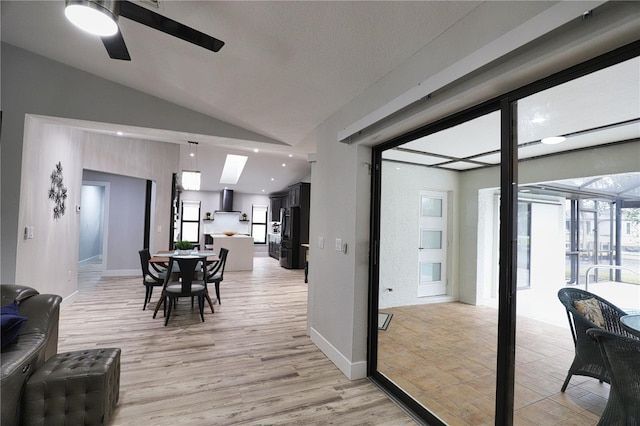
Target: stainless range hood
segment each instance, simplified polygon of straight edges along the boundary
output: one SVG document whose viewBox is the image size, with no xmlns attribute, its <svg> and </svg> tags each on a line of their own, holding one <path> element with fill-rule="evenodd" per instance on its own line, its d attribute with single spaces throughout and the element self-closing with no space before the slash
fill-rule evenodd
<svg viewBox="0 0 640 426">
<path fill-rule="evenodd" d="M 217 212 L 232 212 L 239 213 L 239 211 L 234 211 L 233 208 L 233 190 L 225 189 L 224 189 L 222 193 L 221 200 L 221 209 L 216 211 Z"/>
</svg>

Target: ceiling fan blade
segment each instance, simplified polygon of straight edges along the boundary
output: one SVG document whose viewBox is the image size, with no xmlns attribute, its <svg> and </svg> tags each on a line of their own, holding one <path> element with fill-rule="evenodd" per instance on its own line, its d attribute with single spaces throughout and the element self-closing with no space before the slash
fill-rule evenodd
<svg viewBox="0 0 640 426">
<path fill-rule="evenodd" d="M 176 37 L 214 52 L 218 52 L 225 43 L 222 41 L 152 11 L 128 1 L 120 1 L 120 16 L 127 18 L 165 33 Z"/>
<path fill-rule="evenodd" d="M 124 40 L 120 31 L 118 31 L 115 35 L 107 37 L 101 37 L 103 43 L 109 55 L 112 59 L 116 59 L 130 61 L 131 59 L 127 48 Z"/>
</svg>

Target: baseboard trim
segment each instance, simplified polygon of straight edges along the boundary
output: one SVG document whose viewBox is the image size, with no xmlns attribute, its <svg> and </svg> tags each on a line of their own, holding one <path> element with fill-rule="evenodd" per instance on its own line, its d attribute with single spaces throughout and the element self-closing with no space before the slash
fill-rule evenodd
<svg viewBox="0 0 640 426">
<path fill-rule="evenodd" d="M 74 302 L 77 297 L 79 293 L 78 289 L 71 294 L 63 299 L 60 305 L 60 309 L 63 310 L 68 306 L 70 306 Z"/>
<path fill-rule="evenodd" d="M 367 365 L 366 361 L 352 362 L 348 360 L 345 356 L 317 331 L 312 326 L 310 329 L 310 336 L 313 343 L 336 365 L 345 376 L 351 380 L 355 380 L 362 379 L 367 377 Z"/>
</svg>

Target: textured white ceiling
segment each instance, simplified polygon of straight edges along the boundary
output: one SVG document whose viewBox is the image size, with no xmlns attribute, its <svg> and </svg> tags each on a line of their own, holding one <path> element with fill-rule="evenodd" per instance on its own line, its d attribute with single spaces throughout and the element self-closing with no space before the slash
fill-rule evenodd
<svg viewBox="0 0 640 426">
<path fill-rule="evenodd" d="M 308 137 L 318 125 L 454 24 L 482 2 L 464 1 L 373 2 L 339 1 L 160 1 L 159 13 L 220 39 L 227 44 L 216 54 L 124 18 L 120 18 L 120 28 L 132 58 L 131 63 L 109 59 L 99 37 L 88 35 L 69 24 L 64 16 L 64 0 L 36 1 L 4 1 L 0 4 L 2 17 L 1 28 L 3 41 L 88 72 L 235 125 L 284 143 L 309 174 L 310 168 L 303 156 L 317 149 Z M 125 129 L 130 136 L 184 143 L 189 135 L 173 135 L 157 131 L 147 136 L 144 129 Z M 247 192 L 261 192 L 258 183 L 265 177 L 253 166 L 247 165 L 245 184 L 235 189 Z M 219 147 L 238 146 L 238 141 L 226 141 L 213 137 L 199 140 Z M 242 145 L 252 146 L 250 140 Z M 135 3 L 151 8 L 143 2 Z"/>
</svg>

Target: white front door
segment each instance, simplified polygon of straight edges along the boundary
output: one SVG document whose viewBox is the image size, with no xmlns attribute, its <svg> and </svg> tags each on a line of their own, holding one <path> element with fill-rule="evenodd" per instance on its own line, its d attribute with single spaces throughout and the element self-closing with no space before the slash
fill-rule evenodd
<svg viewBox="0 0 640 426">
<path fill-rule="evenodd" d="M 447 192 L 420 190 L 419 240 L 420 244 L 418 251 L 419 274 L 418 297 L 446 295 L 446 263 L 447 237 L 446 233 L 447 227 Z"/>
</svg>

